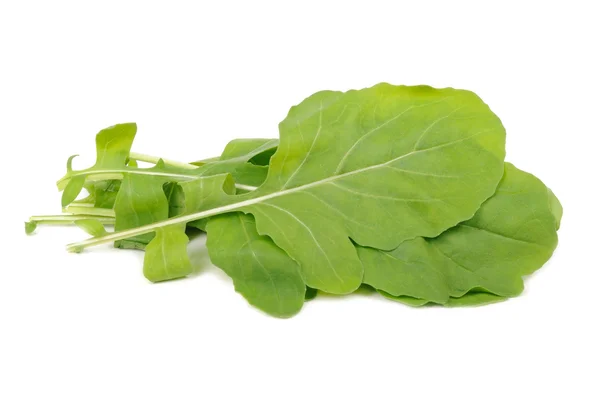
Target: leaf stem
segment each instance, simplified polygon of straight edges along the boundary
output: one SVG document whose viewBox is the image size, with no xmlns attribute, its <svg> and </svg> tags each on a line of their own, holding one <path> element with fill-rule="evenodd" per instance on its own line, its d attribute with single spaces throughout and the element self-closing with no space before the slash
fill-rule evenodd
<svg viewBox="0 0 600 398">
<path fill-rule="evenodd" d="M 110 217 L 115 218 L 115 213 L 113 209 L 99 208 L 83 204 L 72 204 L 63 209 L 63 212 L 67 213 L 71 213 L 73 215 L 98 216 L 101 217 Z"/>
<path fill-rule="evenodd" d="M 115 220 L 114 217 L 97 216 L 81 215 L 67 214 L 69 215 L 45 215 L 31 216 L 29 219 L 30 222 L 35 222 L 39 224 L 69 224 L 75 221 L 86 220 L 96 220 L 104 224 L 113 224 Z"/>
</svg>

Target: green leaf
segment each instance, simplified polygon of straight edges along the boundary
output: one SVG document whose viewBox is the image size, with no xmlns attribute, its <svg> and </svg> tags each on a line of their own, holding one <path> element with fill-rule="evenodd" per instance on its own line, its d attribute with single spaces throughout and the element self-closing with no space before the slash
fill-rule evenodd
<svg viewBox="0 0 600 398">
<path fill-rule="evenodd" d="M 124 230 L 150 224 L 154 222 L 164 220 L 168 218 L 169 210 L 169 205 L 167 198 L 163 189 L 163 185 L 168 181 L 162 176 L 126 174 L 121 183 L 119 191 L 116 197 L 114 209 L 116 218 L 115 231 Z M 128 248 L 135 248 L 149 243 L 154 236 L 154 232 L 127 239 L 131 242 L 135 242 L 134 246 L 124 246 Z M 116 244 L 123 248 L 121 242 Z"/>
<path fill-rule="evenodd" d="M 390 250 L 406 240 L 419 236 L 436 236 L 448 228 L 472 216 L 484 200 L 491 196 L 503 172 L 504 144 L 505 132 L 499 120 L 475 94 L 462 90 L 382 85 L 367 89 L 343 93 L 327 91 L 317 93 L 291 109 L 289 115 L 280 125 L 280 145 L 271 159 L 268 176 L 264 184 L 252 193 L 225 197 L 217 207 L 202 205 L 198 212 L 128 231 L 69 245 L 71 250 L 152 231 L 157 228 L 240 210 L 254 215 L 259 234 L 269 236 L 300 265 L 303 278 L 308 286 L 327 292 L 343 294 L 354 291 L 362 282 L 363 268 L 351 239 L 361 245 Z"/>
<path fill-rule="evenodd" d="M 184 231 L 186 226 L 182 225 L 173 225 L 168 227 L 157 229 L 156 236 L 146 247 L 146 251 L 144 259 L 144 276 L 152 282 L 156 282 L 185 277 L 193 271 L 187 252 L 188 238 Z"/>
<path fill-rule="evenodd" d="M 449 89 L 437 90 L 425 87 L 399 87 L 379 85 L 369 89 L 345 93 L 323 92 L 315 94 L 296 107 L 280 125 L 281 144 L 272 159 L 268 178 L 262 187 L 249 195 L 257 201 L 241 209 L 255 215 L 259 233 L 269 235 L 276 243 L 301 264 L 304 278 L 309 286 L 333 293 L 349 293 L 362 282 L 362 266 L 348 236 L 359 244 L 391 250 L 404 240 L 419 236 L 435 236 L 456 223 L 472 216 L 480 204 L 492 194 L 502 174 L 502 162 L 504 155 L 504 130 L 498 119 L 478 97 L 469 92 Z"/>
<path fill-rule="evenodd" d="M 72 170 L 71 163 L 74 156 L 70 157 L 67 163 L 67 174 L 56 183 L 61 191 L 67 186 L 73 177 L 90 175 L 97 171 L 102 170 L 106 176 L 116 172 L 125 167 L 136 132 L 137 127 L 135 123 L 126 123 L 124 124 L 118 124 L 102 130 L 96 136 L 96 161 L 95 165 L 88 169 L 77 171 Z M 63 199 L 63 207 L 67 205 L 66 199 Z"/>
<path fill-rule="evenodd" d="M 518 295 L 523 289 L 522 276 L 530 274 L 542 266 L 550 257 L 557 244 L 556 219 L 549 205 L 548 190 L 544 184 L 531 174 L 521 171 L 507 162 L 504 175 L 494 196 L 486 201 L 472 218 L 432 239 L 418 238 L 404 242 L 392 251 L 387 252 L 359 246 L 358 251 L 365 268 L 364 282 L 393 296 L 408 296 L 428 302 L 447 304 L 452 297 L 461 297 L 476 287 L 497 296 L 510 297 Z"/>
<path fill-rule="evenodd" d="M 186 214 L 197 212 L 203 209 L 217 206 L 224 201 L 228 200 L 230 195 L 236 194 L 236 188 L 233 178 L 228 174 L 221 174 L 215 176 L 205 177 L 202 179 L 180 183 L 180 187 L 182 188 L 184 195 Z M 202 218 L 204 219 L 193 220 L 188 223 L 188 225 L 199 229 L 205 232 L 209 218 Z"/>
<path fill-rule="evenodd" d="M 174 210 L 168 204 L 167 196 L 176 193 L 178 201 L 185 197 L 185 208 L 177 207 L 175 211 L 179 214 L 180 212 L 193 211 L 203 203 L 210 206 L 220 202 L 221 197 L 235 193 L 235 185 L 233 179 L 228 175 L 218 175 L 200 178 L 180 184 L 176 190 L 170 190 L 163 185 L 162 177 L 135 176 L 134 181 L 145 185 L 144 191 L 139 191 L 134 188 L 133 192 L 141 192 L 143 198 L 150 197 L 154 199 L 150 205 L 144 207 L 143 201 L 133 199 L 130 209 L 132 214 L 137 214 L 137 221 L 146 222 L 151 218 L 166 218 L 165 214 Z M 138 240 L 130 241 L 122 241 L 126 248 L 138 248 L 143 243 L 147 243 L 144 261 L 144 275 L 153 282 L 162 281 L 184 277 L 193 271 L 187 252 L 188 237 L 185 233 L 185 223 L 180 223 L 157 229 L 155 237 L 150 236 L 147 242 Z M 155 167 L 164 168 L 164 164 L 160 163 Z M 123 185 L 132 179 L 125 178 Z"/>
<path fill-rule="evenodd" d="M 249 303 L 274 316 L 281 317 L 288 317 L 297 313 L 304 303 L 306 287 L 300 273 L 298 265 L 282 250 L 273 243 L 270 238 L 257 234 L 255 223 L 252 216 L 239 213 L 233 213 L 215 217 L 210 220 L 207 226 L 208 237 L 207 242 L 210 257 L 213 263 L 227 273 L 234 281 L 235 289 L 247 299 Z"/>
<path fill-rule="evenodd" d="M 149 175 L 125 174 L 121 183 L 114 206 L 116 218 L 115 231 L 132 228 L 167 219 L 170 211 L 174 211 L 170 206 L 168 195 L 172 196 L 176 189 L 171 185 L 171 190 L 165 190 L 165 185 L 169 183 L 168 179 L 161 175 Z M 187 255 L 187 245 L 188 239 L 185 233 L 185 225 L 174 225 L 163 229 L 159 229 L 154 232 L 115 242 L 116 247 L 124 249 L 146 249 L 144 260 L 144 274 L 149 280 L 154 282 L 183 277 L 192 272 L 192 268 Z M 160 163 L 148 170 L 168 171 L 168 167 Z"/>
</svg>

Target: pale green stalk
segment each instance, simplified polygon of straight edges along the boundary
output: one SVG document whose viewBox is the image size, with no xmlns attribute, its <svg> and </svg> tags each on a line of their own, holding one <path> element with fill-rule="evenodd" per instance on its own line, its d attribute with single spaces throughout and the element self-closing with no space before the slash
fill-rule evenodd
<svg viewBox="0 0 600 398">
<path fill-rule="evenodd" d="M 81 215 L 69 214 L 63 215 L 48 215 L 32 216 L 29 218 L 29 222 L 34 222 L 40 224 L 66 225 L 71 224 L 76 221 L 85 220 L 95 220 L 108 225 L 113 224 L 115 221 L 114 217 L 100 216 Z"/>
<path fill-rule="evenodd" d="M 98 208 L 91 206 L 87 204 L 72 204 L 63 209 L 63 212 L 68 213 L 75 215 L 97 216 L 102 217 L 110 217 L 115 218 L 115 213 L 113 209 Z"/>
</svg>

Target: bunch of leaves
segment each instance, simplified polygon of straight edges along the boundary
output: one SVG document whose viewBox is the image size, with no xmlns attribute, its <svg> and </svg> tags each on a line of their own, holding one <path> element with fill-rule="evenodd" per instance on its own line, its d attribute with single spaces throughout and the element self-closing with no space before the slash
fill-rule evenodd
<svg viewBox="0 0 600 398">
<path fill-rule="evenodd" d="M 298 313 L 304 302 L 320 291 L 332 294 L 348 294 L 367 284 L 385 297 L 414 306 L 429 304 L 455 306 L 491 303 L 518 295 L 523 289 L 523 276 L 534 272 L 549 259 L 556 246 L 562 208 L 553 193 L 539 179 L 504 162 L 505 131 L 499 119 L 480 98 L 470 91 L 380 84 L 370 88 L 345 92 L 320 91 L 293 108 L 279 126 L 280 139 L 244 139 L 231 141 L 220 156 L 188 164 L 131 152 L 136 124 L 120 124 L 101 131 L 96 137 L 97 157 L 93 167 L 74 171 L 69 158 L 66 173 L 58 182 L 65 214 L 59 222 L 76 224 L 94 237 L 68 246 L 74 252 L 93 245 L 114 242 L 117 248 L 145 250 L 144 275 L 153 282 L 185 277 L 194 271 L 186 251 L 190 228 L 206 231 L 210 260 L 232 278 L 236 289 L 253 305 L 274 316 L 285 317 Z M 29 233 L 39 222 L 58 223 L 61 215 L 32 218 L 26 227 Z M 155 163 L 153 167 L 141 168 L 136 161 Z M 75 200 L 84 189 L 90 194 L 85 199 Z M 104 224 L 115 225 L 112 234 L 105 231 Z"/>
</svg>

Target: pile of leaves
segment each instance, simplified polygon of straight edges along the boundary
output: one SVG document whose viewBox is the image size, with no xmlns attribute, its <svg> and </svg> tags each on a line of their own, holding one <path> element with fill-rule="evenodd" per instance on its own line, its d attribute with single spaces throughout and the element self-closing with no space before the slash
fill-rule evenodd
<svg viewBox="0 0 600 398">
<path fill-rule="evenodd" d="M 38 224 L 75 224 L 94 237 L 67 246 L 74 253 L 91 246 L 113 242 L 116 248 L 145 250 L 143 273 L 152 282 L 183 278 L 194 271 L 187 253 L 188 236 L 194 228 L 206 232 L 210 260 L 232 278 L 236 290 L 257 308 L 277 317 L 287 317 L 299 312 L 305 300 L 320 292 L 345 295 L 366 284 L 387 298 L 417 307 L 426 304 L 449 306 L 480 305 L 519 295 L 523 289 L 523 277 L 542 267 L 555 250 L 562 209 L 555 195 L 539 179 L 505 162 L 505 130 L 499 119 L 476 94 L 464 90 L 382 84 L 364 89 L 344 92 L 320 91 L 293 107 L 279 126 L 280 139 L 237 139 L 230 142 L 219 157 L 187 163 L 130 152 L 136 132 L 136 124 L 119 124 L 100 131 L 96 137 L 97 159 L 92 168 L 73 170 L 71 157 L 67 162 L 67 172 L 57 183 L 62 193 L 63 215 L 31 217 L 25 228 L 31 234 Z M 154 163 L 153 167 L 138 167 L 139 162 Z M 82 190 L 89 194 L 80 200 Z"/>
</svg>

